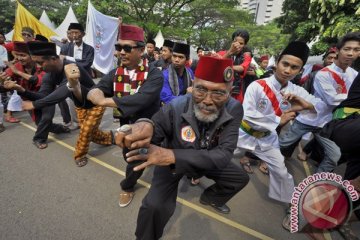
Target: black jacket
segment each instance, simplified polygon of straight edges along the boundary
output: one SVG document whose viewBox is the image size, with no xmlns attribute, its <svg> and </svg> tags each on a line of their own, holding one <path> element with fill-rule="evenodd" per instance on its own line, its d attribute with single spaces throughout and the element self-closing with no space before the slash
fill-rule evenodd
<svg viewBox="0 0 360 240">
<path fill-rule="evenodd" d="M 220 169 L 226 167 L 230 161 L 237 144 L 239 129 L 243 114 L 243 109 L 241 104 L 232 98 L 226 103 L 217 120 L 208 126 L 206 131 L 202 131 L 201 123 L 195 118 L 193 108 L 192 97 L 191 93 L 183 96 L 179 96 L 168 104 L 162 107 L 160 111 L 154 115 L 152 119 L 155 124 L 155 129 L 152 141 L 153 144 L 160 145 L 165 143 L 165 148 L 173 149 L 176 161 L 175 168 L 176 173 L 180 174 L 195 175 L 198 171 L 213 169 Z"/>
</svg>

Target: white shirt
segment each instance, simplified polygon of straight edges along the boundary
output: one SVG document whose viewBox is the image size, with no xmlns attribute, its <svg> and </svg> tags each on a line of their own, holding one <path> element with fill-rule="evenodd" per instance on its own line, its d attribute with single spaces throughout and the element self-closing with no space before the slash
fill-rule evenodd
<svg viewBox="0 0 360 240">
<path fill-rule="evenodd" d="M 256 81 L 249 85 L 246 91 L 243 104 L 244 112 L 244 120 L 246 120 L 253 129 L 261 131 L 271 131 L 271 135 L 258 139 L 246 133 L 241 129 L 239 129 L 239 136 L 237 146 L 244 149 L 254 150 L 257 145 L 263 150 L 266 150 L 274 147 L 279 148 L 278 137 L 276 129 L 280 123 L 281 118 L 275 114 L 274 109 L 270 100 L 267 96 L 262 86 Z M 305 89 L 290 82 L 289 81 L 286 87 L 282 88 L 280 83 L 276 80 L 275 76 L 271 76 L 271 77 L 264 79 L 276 97 L 280 105 L 282 98 L 281 92 L 286 93 L 291 93 L 301 97 L 314 105 L 316 112 L 305 110 L 300 112 L 315 120 L 318 111 L 319 113 L 324 106 L 324 103 L 319 99 L 308 93 Z"/>
<path fill-rule="evenodd" d="M 76 46 L 78 45 L 74 43 L 74 58 L 77 59 L 81 60 L 82 59 L 83 43 L 83 41 L 80 46 Z"/>
<path fill-rule="evenodd" d="M 83 41 L 80 46 L 77 46 L 74 42 L 74 46 L 73 57 L 69 56 L 65 56 L 66 59 L 70 61 L 76 62 L 76 59 L 80 60 L 82 59 L 83 43 Z"/>
<path fill-rule="evenodd" d="M 319 113 L 316 119 L 310 119 L 306 116 L 301 113 L 297 118 L 297 120 L 302 123 L 313 126 L 322 127 L 328 122 L 332 120 L 332 112 L 335 107 L 339 105 L 342 101 L 346 99 L 348 94 L 346 93 L 339 93 L 337 90 L 339 87 L 337 83 L 332 76 L 330 72 L 320 71 L 315 75 L 314 82 L 314 96 L 322 99 L 325 103 L 324 109 L 320 115 Z M 334 63 L 327 67 L 332 71 L 337 73 L 336 74 L 344 80 L 346 86 L 347 92 L 348 92 L 358 72 L 350 67 L 347 68 L 345 72 Z"/>
<path fill-rule="evenodd" d="M 8 56 L 6 48 L 0 45 L 0 70 L 1 70 L 7 66 L 5 64 L 4 61 L 8 61 Z"/>
</svg>

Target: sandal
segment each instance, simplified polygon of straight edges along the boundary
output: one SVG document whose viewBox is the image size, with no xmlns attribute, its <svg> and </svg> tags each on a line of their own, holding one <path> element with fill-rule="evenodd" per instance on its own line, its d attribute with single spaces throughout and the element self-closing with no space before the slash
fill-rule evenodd
<svg viewBox="0 0 360 240">
<path fill-rule="evenodd" d="M 261 161 L 260 162 L 259 167 L 258 167 L 261 172 L 266 175 L 269 175 L 269 172 L 268 167 L 266 163 L 267 162 Z"/>
<path fill-rule="evenodd" d="M 33 144 L 39 149 L 43 149 L 47 148 L 48 144 L 47 146 L 47 143 L 43 143 L 38 141 L 34 141 Z"/>
<path fill-rule="evenodd" d="M 82 167 L 84 166 L 88 163 L 88 159 L 85 155 L 85 157 L 83 157 L 79 159 L 75 159 L 75 163 L 78 167 Z"/>
<path fill-rule="evenodd" d="M 359 240 L 359 239 L 352 230 L 351 231 L 350 225 L 349 223 L 345 223 L 338 228 L 337 229 L 341 236 L 346 240 Z"/>
<path fill-rule="evenodd" d="M 248 157 L 244 156 L 244 157 L 240 159 L 240 164 L 241 164 L 243 169 L 249 174 L 253 174 L 254 172 L 251 166 L 250 159 Z"/>
<path fill-rule="evenodd" d="M 290 211 L 290 207 L 286 210 L 286 214 L 282 222 L 282 224 L 283 228 L 289 231 L 290 233 L 291 229 L 291 218 L 290 220 L 291 215 Z"/>
<path fill-rule="evenodd" d="M 20 121 L 20 120 L 12 116 L 8 117 L 6 117 L 5 120 L 6 122 L 13 123 L 19 123 Z"/>
</svg>

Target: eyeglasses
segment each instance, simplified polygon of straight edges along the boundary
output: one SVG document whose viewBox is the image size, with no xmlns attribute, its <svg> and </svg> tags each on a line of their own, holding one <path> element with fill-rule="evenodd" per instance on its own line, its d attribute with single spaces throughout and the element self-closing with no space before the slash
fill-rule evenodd
<svg viewBox="0 0 360 240">
<path fill-rule="evenodd" d="M 141 48 L 141 46 L 135 46 L 125 45 L 115 44 L 115 47 L 116 51 L 120 51 L 119 52 L 123 50 L 127 53 L 129 53 L 133 50 L 131 49 Z"/>
<path fill-rule="evenodd" d="M 28 33 L 23 32 L 23 33 L 20 34 L 23 36 L 28 37 L 32 37 L 32 35 Z"/>
<path fill-rule="evenodd" d="M 229 93 L 227 91 L 217 90 L 213 90 L 209 91 L 209 90 L 201 86 L 195 86 L 193 89 L 193 95 L 198 98 L 201 99 L 205 99 L 208 94 L 210 94 L 211 99 L 215 101 L 220 101 L 225 100 L 228 96 Z"/>
</svg>

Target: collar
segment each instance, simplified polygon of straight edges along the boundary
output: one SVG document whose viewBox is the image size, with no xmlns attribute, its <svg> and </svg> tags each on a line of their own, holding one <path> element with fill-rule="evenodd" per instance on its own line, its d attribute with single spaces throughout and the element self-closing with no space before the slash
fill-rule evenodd
<svg viewBox="0 0 360 240">
<path fill-rule="evenodd" d="M 83 46 L 84 42 L 82 42 L 80 46 L 77 46 L 76 43 L 73 43 L 75 48 L 79 49 L 83 49 Z"/>
<path fill-rule="evenodd" d="M 285 87 L 282 87 L 282 86 L 278 80 L 276 78 L 274 73 L 273 75 L 269 77 L 269 79 L 270 83 L 274 86 L 277 91 L 279 91 L 286 88 L 288 86 L 289 82 L 287 84 Z"/>
<path fill-rule="evenodd" d="M 347 72 L 342 70 L 342 69 L 335 64 L 335 62 L 333 63 L 329 66 L 327 66 L 339 73 L 345 73 Z M 348 69 L 347 67 L 346 71 L 347 69 Z"/>
</svg>

